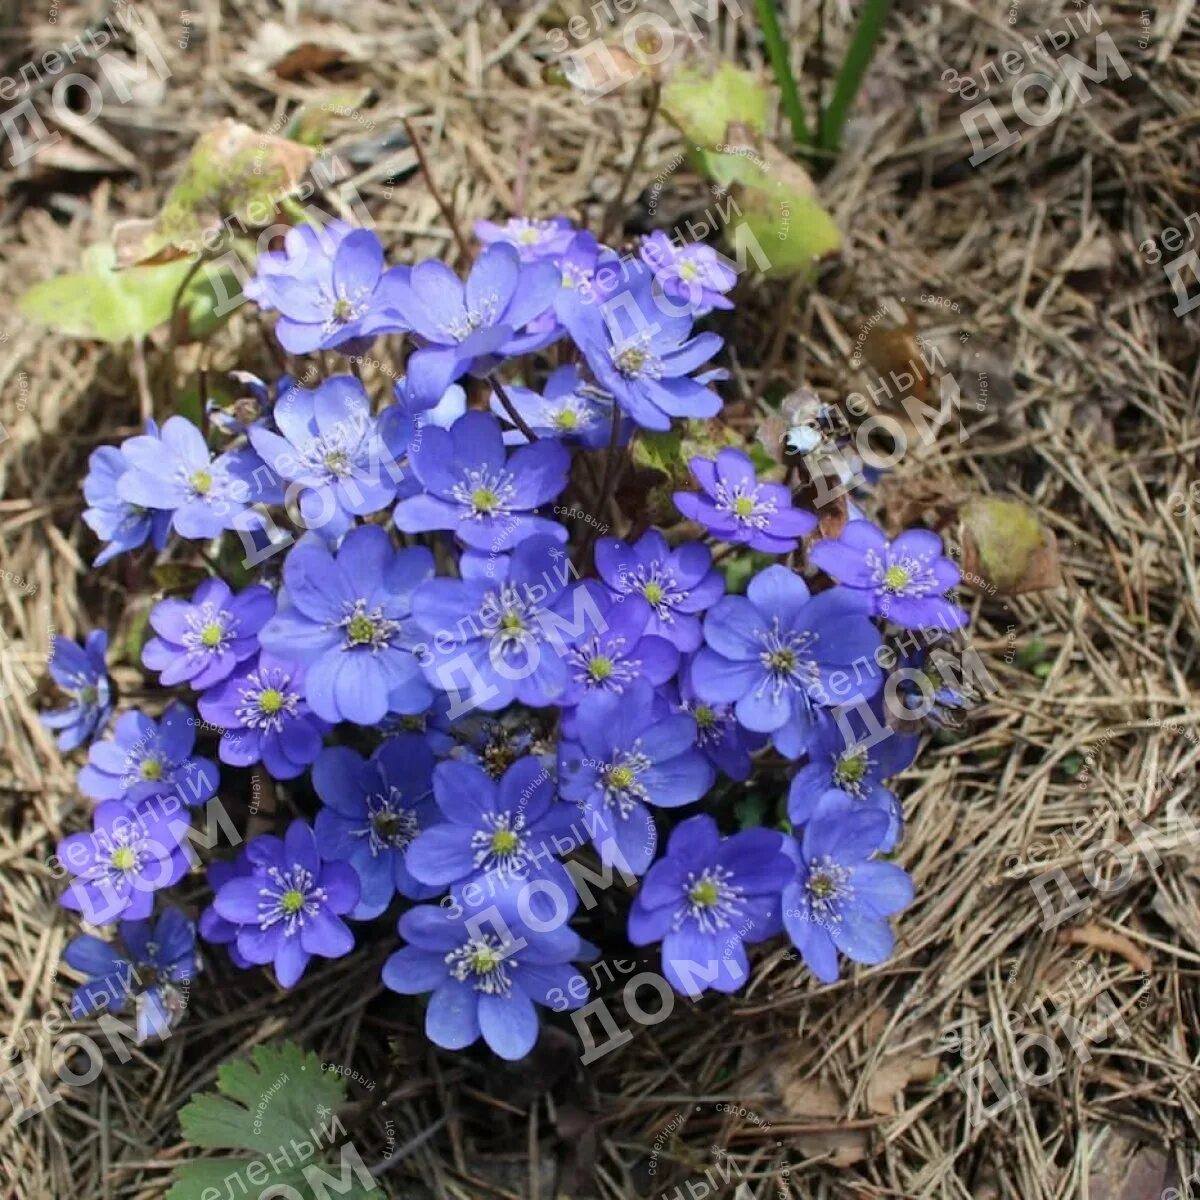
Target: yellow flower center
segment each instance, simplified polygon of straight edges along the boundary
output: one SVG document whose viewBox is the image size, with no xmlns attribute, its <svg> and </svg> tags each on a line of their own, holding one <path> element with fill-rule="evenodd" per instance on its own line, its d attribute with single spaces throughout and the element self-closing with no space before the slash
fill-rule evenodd
<svg viewBox="0 0 1200 1200">
<path fill-rule="evenodd" d="M 161 761 L 155 758 L 147 758 L 141 763 L 139 773 L 141 777 L 144 781 L 152 782 L 160 780 L 163 774 L 163 765 Z"/>
<path fill-rule="evenodd" d="M 137 861 L 134 851 L 129 847 L 123 846 L 113 850 L 110 860 L 113 867 L 122 871 L 128 871 L 132 869 Z"/>
<path fill-rule="evenodd" d="M 695 885 L 689 893 L 689 897 L 694 904 L 706 908 L 711 907 L 717 902 L 719 895 L 717 885 L 711 880 L 702 880 Z"/>
<path fill-rule="evenodd" d="M 689 281 L 696 277 L 698 273 L 698 269 L 695 264 L 690 261 L 684 261 L 679 266 L 678 272 L 680 277 L 685 281 Z"/>
<path fill-rule="evenodd" d="M 491 838 L 491 850 L 493 854 L 500 855 L 510 854 L 519 846 L 519 837 L 514 831 L 507 829 L 496 829 Z"/>
<path fill-rule="evenodd" d="M 891 591 L 896 592 L 904 588 L 910 580 L 909 572 L 901 566 L 891 566 L 886 571 L 883 579 L 884 587 Z"/>
<path fill-rule="evenodd" d="M 471 504 L 476 511 L 490 514 L 497 508 L 500 502 L 499 496 L 491 488 L 481 487 L 474 490 L 471 494 Z"/>
<path fill-rule="evenodd" d="M 795 652 L 789 649 L 780 649 L 767 654 L 767 665 L 771 670 L 779 672 L 789 672 L 793 670 L 796 664 L 796 657 Z"/>
<path fill-rule="evenodd" d="M 740 518 L 747 518 L 753 515 L 755 506 L 754 500 L 750 497 L 746 496 L 740 496 L 735 499 L 733 506 L 733 510 L 735 515 Z"/>
<path fill-rule="evenodd" d="M 839 762 L 836 769 L 836 775 L 839 781 L 843 783 L 854 784 L 860 782 L 865 775 L 867 763 L 865 755 L 861 752 L 846 754 Z"/>
<path fill-rule="evenodd" d="M 262 691 L 259 698 L 260 710 L 269 715 L 279 712 L 283 705 L 284 699 L 283 693 L 279 689 L 269 688 Z"/>
<path fill-rule="evenodd" d="M 375 631 L 375 625 L 369 617 L 359 614 L 352 618 L 347 627 L 347 639 L 353 645 L 360 645 L 372 642 Z"/>
<path fill-rule="evenodd" d="M 598 656 L 590 660 L 588 667 L 588 673 L 594 681 L 601 682 L 611 677 L 614 670 L 614 665 L 611 659 L 605 656 Z"/>
<path fill-rule="evenodd" d="M 480 945 L 472 951 L 469 960 L 471 970 L 475 973 L 480 975 L 489 973 L 495 970 L 502 960 L 502 956 L 494 949 L 485 945 Z"/>
<path fill-rule="evenodd" d="M 643 594 L 646 600 L 653 605 L 661 603 L 664 598 L 665 594 L 663 587 L 659 583 L 651 581 L 647 583 L 643 589 Z"/>
<path fill-rule="evenodd" d="M 304 905 L 304 895 L 298 890 L 293 888 L 288 890 L 283 893 L 280 899 L 280 905 L 285 913 L 294 913 L 299 911 Z"/>
<path fill-rule="evenodd" d="M 572 430 L 576 428 L 578 424 L 578 417 L 575 411 L 571 409 L 564 409 L 557 413 L 554 418 L 555 427 L 561 430 Z"/>
<path fill-rule="evenodd" d="M 694 718 L 698 726 L 702 729 L 706 729 L 712 727 L 716 722 L 716 713 L 711 707 L 704 705 L 698 705 L 695 709 L 693 713 Z"/>
<path fill-rule="evenodd" d="M 214 621 L 206 624 L 202 629 L 200 635 L 200 640 L 203 645 L 209 648 L 213 648 L 219 646 L 222 640 L 224 631 L 221 625 Z"/>
<path fill-rule="evenodd" d="M 195 492 L 201 495 L 205 495 L 211 490 L 213 483 L 213 477 L 210 471 L 204 470 L 198 470 L 191 475 L 189 481 L 192 488 Z"/>
<path fill-rule="evenodd" d="M 524 630 L 524 624 L 520 615 L 514 612 L 508 612 L 502 617 L 500 625 L 502 630 L 506 633 L 518 633 Z"/>
<path fill-rule="evenodd" d="M 631 768 L 623 766 L 609 768 L 606 774 L 608 785 L 617 790 L 626 790 L 634 783 L 635 775 Z"/>
</svg>

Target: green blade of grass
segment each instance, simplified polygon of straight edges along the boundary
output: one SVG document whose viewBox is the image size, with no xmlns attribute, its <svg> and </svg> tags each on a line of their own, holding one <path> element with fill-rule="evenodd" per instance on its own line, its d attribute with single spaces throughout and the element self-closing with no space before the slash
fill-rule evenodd
<svg viewBox="0 0 1200 1200">
<path fill-rule="evenodd" d="M 860 20 L 838 74 L 830 103 L 819 119 L 819 143 L 822 149 L 832 152 L 837 152 L 844 123 L 874 53 L 875 47 L 891 5 L 891 0 L 866 0 Z"/>
<path fill-rule="evenodd" d="M 811 141 L 803 106 L 791 68 L 787 48 L 780 29 L 776 13 L 774 0 L 756 0 L 756 10 L 770 61 L 781 92 L 783 107 L 789 118 L 795 142 L 799 146 L 809 146 Z"/>
</svg>

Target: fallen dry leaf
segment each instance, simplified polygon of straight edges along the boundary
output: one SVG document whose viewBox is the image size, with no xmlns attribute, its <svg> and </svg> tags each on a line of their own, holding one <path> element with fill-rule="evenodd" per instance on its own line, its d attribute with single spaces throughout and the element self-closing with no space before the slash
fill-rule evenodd
<svg viewBox="0 0 1200 1200">
<path fill-rule="evenodd" d="M 239 65 L 247 75 L 258 77 L 269 72 L 281 79 L 290 80 L 309 73 L 318 73 L 331 66 L 347 62 L 361 62 L 369 58 L 369 50 L 362 39 L 340 26 L 324 23 L 305 22 L 293 29 L 276 21 L 267 21 L 258 26 L 254 37 L 244 50 Z"/>
<path fill-rule="evenodd" d="M 960 511 L 960 534 L 964 585 L 988 594 L 1015 595 L 1062 586 L 1063 580 L 1054 536 L 1042 523 L 1032 508 L 1020 501 L 996 497 L 971 499 Z"/>
</svg>

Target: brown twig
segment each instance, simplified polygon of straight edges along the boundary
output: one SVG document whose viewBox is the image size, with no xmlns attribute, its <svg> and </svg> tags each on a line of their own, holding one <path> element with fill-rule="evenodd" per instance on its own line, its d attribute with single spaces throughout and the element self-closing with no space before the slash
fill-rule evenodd
<svg viewBox="0 0 1200 1200">
<path fill-rule="evenodd" d="M 403 122 L 404 127 L 415 152 L 428 189 L 444 219 L 450 228 L 461 256 L 465 260 L 470 257 L 470 248 L 452 211 L 435 184 L 423 147 L 410 120 L 406 118 Z"/>
<path fill-rule="evenodd" d="M 655 80 L 651 86 L 650 99 L 645 120 L 629 162 L 622 176 L 616 195 L 606 212 L 599 237 L 600 242 L 605 242 L 621 216 L 626 192 L 639 162 L 657 112 L 661 95 L 661 85 Z"/>
</svg>

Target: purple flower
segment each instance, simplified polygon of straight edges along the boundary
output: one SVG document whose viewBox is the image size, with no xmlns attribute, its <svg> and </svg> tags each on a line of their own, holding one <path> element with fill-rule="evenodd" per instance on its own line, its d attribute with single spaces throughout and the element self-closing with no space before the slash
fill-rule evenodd
<svg viewBox="0 0 1200 1200">
<path fill-rule="evenodd" d="M 240 926 L 221 917 L 211 903 L 201 911 L 198 921 L 198 929 L 201 937 L 212 944 L 226 945 L 231 959 L 239 969 L 247 969 L 255 965 L 245 958 L 237 948 L 237 937 Z M 248 859 L 245 845 L 233 860 L 214 860 L 207 866 L 206 877 L 210 890 L 215 894 L 229 880 L 254 873 L 254 864 Z"/>
<path fill-rule="evenodd" d="M 676 807 L 692 803 L 705 794 L 714 780 L 714 771 L 704 756 L 695 750 L 696 726 L 692 718 L 682 714 L 656 718 L 653 711 L 654 696 L 649 687 L 641 684 L 623 695 L 597 694 L 583 700 L 575 715 L 571 738 L 559 744 L 559 770 L 561 795 L 581 807 L 603 864 L 615 864 L 635 874 L 642 874 L 653 860 L 658 833 L 649 806 Z"/>
<path fill-rule="evenodd" d="M 847 797 L 831 797 L 806 826 L 800 843 L 788 839 L 785 849 L 796 864 L 795 877 L 782 892 L 783 920 L 787 933 L 814 975 L 825 984 L 835 982 L 839 976 L 838 951 L 857 963 L 873 965 L 886 961 L 895 943 L 887 918 L 909 904 L 913 897 L 912 879 L 897 865 L 872 859 L 889 827 L 885 813 L 868 809 L 855 810 Z"/>
<path fill-rule="evenodd" d="M 656 687 L 671 679 L 679 666 L 679 651 L 672 643 L 649 632 L 652 609 L 640 596 L 611 598 L 595 582 L 589 581 L 581 586 L 591 589 L 601 616 L 599 629 L 584 629 L 570 644 L 566 653 L 567 677 L 566 688 L 560 703 L 565 706 L 576 705 L 589 695 L 597 693 L 620 695 L 639 680 Z"/>
<path fill-rule="evenodd" d="M 817 519 L 814 514 L 792 507 L 791 490 L 784 485 L 758 481 L 750 458 L 740 451 L 728 447 L 718 452 L 715 460 L 693 457 L 689 467 L 705 493 L 675 492 L 675 505 L 685 517 L 703 524 L 714 537 L 729 543 L 744 544 L 752 549 L 775 554 L 788 553 L 796 548 L 797 540 L 816 528 Z"/>
<path fill-rule="evenodd" d="M 274 411 L 278 434 L 257 426 L 249 431 L 250 441 L 260 456 L 283 479 L 305 484 L 300 499 L 300 512 L 308 528 L 319 528 L 333 540 L 352 528 L 355 516 L 369 515 L 386 507 L 394 498 L 403 473 L 396 461 L 407 451 L 408 439 L 388 425 L 382 429 L 371 413 L 370 402 L 361 383 L 351 375 L 329 378 L 313 389 L 294 387 L 281 397 Z M 393 437 L 390 444 L 383 435 L 385 431 Z"/>
<path fill-rule="evenodd" d="M 99 538 L 107 543 L 93 561 L 93 566 L 102 566 L 119 554 L 140 547 L 149 539 L 156 550 L 162 550 L 168 541 L 172 514 L 132 503 L 121 496 L 118 482 L 130 469 L 130 463 L 120 448 L 105 445 L 93 451 L 89 458 L 89 472 L 83 483 L 83 492 L 88 505 L 82 515 L 84 521 Z M 158 426 L 152 421 L 147 423 L 147 437 L 158 440 Z"/>
<path fill-rule="evenodd" d="M 602 538 L 597 542 L 595 556 L 597 572 L 615 595 L 640 595 L 651 606 L 652 616 L 645 632 L 668 639 L 682 652 L 692 652 L 701 644 L 702 636 L 699 614 L 715 603 L 725 592 L 724 576 L 712 565 L 711 552 L 700 542 L 686 542 L 672 550 L 660 532 L 651 529 L 632 546 L 620 539 Z"/>
<path fill-rule="evenodd" d="M 299 819 L 290 824 L 283 840 L 267 834 L 254 839 L 247 848 L 247 857 L 253 865 L 253 873 L 228 879 L 215 894 L 213 906 L 218 916 L 238 926 L 236 946 L 245 959 L 254 964 L 273 964 L 276 978 L 283 988 L 290 988 L 299 980 L 312 956 L 339 958 L 353 950 L 354 936 L 341 918 L 355 907 L 360 897 L 360 881 L 351 866 L 340 862 L 321 862 L 311 828 Z"/>
<path fill-rule="evenodd" d="M 562 216 L 543 220 L 515 217 L 501 224 L 486 220 L 477 220 L 474 229 L 476 237 L 486 245 L 506 243 L 517 250 L 523 263 L 556 259 L 564 253 L 577 233 L 571 221 Z"/>
<path fill-rule="evenodd" d="M 396 551 L 384 529 L 370 524 L 349 531 L 335 555 L 318 539 L 303 538 L 286 556 L 278 612 L 260 632 L 260 643 L 266 652 L 304 665 L 305 698 L 315 714 L 328 722 L 346 720 L 365 725 L 377 725 L 389 711 L 415 714 L 427 708 L 433 696 L 412 653 L 416 629 L 409 615 L 413 589 L 433 574 L 433 554 L 421 546 Z"/>
<path fill-rule="evenodd" d="M 639 267 L 623 292 L 600 303 L 592 296 L 574 292 L 563 294 L 557 311 L 601 387 L 613 395 L 620 407 L 641 427 L 664 431 L 670 428 L 671 418 L 708 418 L 717 415 L 723 405 L 719 396 L 689 375 L 719 351 L 723 340 L 712 332 L 690 337 L 693 317 L 668 298 L 654 293 L 651 272 Z M 627 296 L 628 303 L 617 302 Z"/>
<path fill-rule="evenodd" d="M 822 797 L 831 791 L 848 796 L 856 806 L 881 811 L 888 817 L 889 824 L 879 849 L 889 853 L 895 846 L 901 834 L 902 814 L 898 800 L 882 781 L 904 770 L 915 758 L 918 738 L 891 731 L 873 738 L 854 732 L 849 741 L 840 723 L 824 711 L 817 714 L 809 747 L 809 762 L 798 770 L 792 780 L 788 795 L 788 816 L 794 827 L 802 827 L 812 818 Z"/>
<path fill-rule="evenodd" d="M 430 259 L 415 266 L 407 283 L 397 289 L 397 308 L 421 340 L 422 347 L 411 355 L 407 364 L 408 382 L 415 395 L 432 404 L 442 397 L 449 385 L 467 372 L 487 374 L 502 357 L 520 355 L 547 343 L 542 335 L 522 334 L 523 327 L 550 307 L 560 286 L 560 272 L 549 262 L 522 263 L 514 247 L 499 241 L 484 251 L 473 265 L 465 284 L 443 263 Z"/>
<path fill-rule="evenodd" d="M 303 670 L 297 665 L 265 653 L 243 665 L 223 683 L 203 694 L 197 704 L 203 719 L 224 730 L 217 750 L 221 761 L 233 766 L 246 767 L 262 762 L 269 774 L 278 781 L 296 778 L 321 754 L 323 737 L 331 726 L 313 713 L 304 698 Z"/>
<path fill-rule="evenodd" d="M 87 934 L 75 937 L 64 950 L 63 962 L 87 977 L 87 982 L 72 994 L 71 1013 L 77 1020 L 101 1010 L 122 1011 L 132 1000 L 136 1015 L 136 1040 L 140 1045 L 152 1036 L 165 1037 L 182 1013 L 190 984 L 198 970 L 195 924 L 173 907 L 163 912 L 157 920 L 121 921 L 117 927 L 125 953 L 117 945 Z"/>
<path fill-rule="evenodd" d="M 868 520 L 849 521 L 837 539 L 816 542 L 808 553 L 811 562 L 844 585 L 862 595 L 868 611 L 906 629 L 921 630 L 939 626 L 950 631 L 966 626 L 968 613 L 942 596 L 960 582 L 961 574 L 956 564 L 943 554 L 942 538 L 928 530 L 908 529 L 890 542 L 879 528 Z"/>
<path fill-rule="evenodd" d="M 275 330 L 279 343 L 290 353 L 301 354 L 334 347 L 381 332 L 400 332 L 408 328 L 395 310 L 396 293 L 407 282 L 408 268 L 396 267 L 385 271 L 382 245 L 374 232 L 355 228 L 341 227 L 327 230 L 290 230 L 285 240 L 285 251 L 261 256 L 258 275 L 246 292 L 264 307 L 281 312 Z"/>
<path fill-rule="evenodd" d="M 246 449 L 230 451 L 214 458 L 199 430 L 183 416 L 172 416 L 163 424 L 161 438 L 152 434 L 133 436 L 124 442 L 121 450 L 130 467 L 117 481 L 117 495 L 128 503 L 150 509 L 170 510 L 172 527 L 181 537 L 206 540 L 234 527 L 237 517 L 248 505 L 282 498 L 274 488 L 264 488 L 254 474 L 263 465 L 256 454 Z"/>
<path fill-rule="evenodd" d="M 324 804 L 317 815 L 314 827 L 323 858 L 348 862 L 360 879 L 362 895 L 350 915 L 355 919 L 371 919 L 383 912 L 397 892 L 410 899 L 423 900 L 436 896 L 440 890 L 419 882 L 406 865 L 406 853 L 416 837 L 439 819 L 432 795 L 434 760 L 428 741 L 420 734 L 408 733 L 388 737 L 367 760 L 348 747 L 336 746 L 324 749 L 313 770 L 313 786 Z"/>
<path fill-rule="evenodd" d="M 452 529 L 467 546 L 494 552 L 506 550 L 534 535 L 547 535 L 565 542 L 568 532 L 556 522 L 531 513 L 557 496 L 566 487 L 570 453 L 557 441 L 546 440 L 522 447 L 507 456 L 498 422 L 487 413 L 468 412 L 448 430 L 432 427 L 423 429 L 420 441 L 411 454 L 412 467 L 426 492 L 398 502 L 392 517 L 398 530 L 413 533 Z"/>
<path fill-rule="evenodd" d="M 567 686 L 562 631 L 575 632 L 587 618 L 598 628 L 600 617 L 592 597 L 577 587 L 568 588 L 569 562 L 555 539 L 535 536 L 520 543 L 510 557 L 463 554 L 460 564 L 464 579 L 434 579 L 422 585 L 413 596 L 413 616 L 432 646 L 422 664 L 428 681 L 455 699 L 456 717 L 474 706 L 493 713 L 516 700 L 533 708 L 558 702 Z M 471 686 L 464 696 L 463 685 Z"/>
<path fill-rule="evenodd" d="M 297 385 L 292 375 L 282 374 L 273 385 L 249 371 L 235 370 L 228 374 L 237 386 L 240 394 L 227 409 L 221 407 L 217 398 L 209 398 L 206 407 L 206 413 L 213 424 L 231 436 L 248 433 L 252 427 L 272 428 L 273 422 L 273 411 L 276 401 Z"/>
<path fill-rule="evenodd" d="M 982 694 L 968 678 L 949 638 L 940 630 L 925 635 L 926 646 L 918 646 L 905 650 L 896 642 L 896 694 L 903 712 L 894 714 L 913 724 L 924 721 L 936 728 L 957 728 L 962 725 L 965 714 L 982 701 Z"/>
<path fill-rule="evenodd" d="M 521 890 L 529 885 L 518 877 L 492 877 L 488 879 L 487 904 L 495 906 L 496 914 L 473 912 L 461 888 L 452 889 L 453 906 L 418 906 L 400 917 L 399 932 L 408 944 L 390 955 L 383 968 L 383 983 L 394 992 L 412 995 L 432 993 L 426 1010 L 425 1032 L 435 1045 L 454 1050 L 465 1048 L 481 1037 L 502 1058 L 516 1061 L 529 1053 L 538 1038 L 538 1019 L 534 1005 L 577 1008 L 587 996 L 587 981 L 570 963 L 593 956 L 594 950 L 565 924 L 579 902 L 573 887 L 563 892 L 565 911 L 556 925 L 521 904 Z"/>
<path fill-rule="evenodd" d="M 691 684 L 690 661 L 680 667 L 677 684 L 660 689 L 660 696 L 668 706 L 668 711 L 682 713 L 692 718 L 696 725 L 695 747 L 716 767 L 734 781 L 743 782 L 749 777 L 752 767 L 751 754 L 766 745 L 766 736 L 745 730 L 737 721 L 733 708 L 727 704 L 710 704 L 698 698 Z"/>
<path fill-rule="evenodd" d="M 433 772 L 433 792 L 442 819 L 419 832 L 407 852 L 409 870 L 424 883 L 443 887 L 494 872 L 500 875 L 554 879 L 565 891 L 570 883 L 560 864 L 549 862 L 552 836 L 567 833 L 577 810 L 555 801 L 554 778 L 536 758 L 526 757 L 512 764 L 497 781 L 475 764 L 453 760 L 440 763 Z"/>
<path fill-rule="evenodd" d="M 148 918 L 153 908 L 153 892 L 177 883 L 188 870 L 188 859 L 179 842 L 188 824 L 172 814 L 148 808 L 132 811 L 120 801 L 106 801 L 95 808 L 92 832 L 73 833 L 59 843 L 55 856 L 75 877 L 59 901 L 64 908 L 81 913 L 88 924 L 103 925 L 119 917 L 132 921 Z"/>
<path fill-rule="evenodd" d="M 160 672 L 159 685 L 170 688 L 186 681 L 197 691 L 211 687 L 229 676 L 237 665 L 257 652 L 257 633 L 274 611 L 274 599 L 269 589 L 255 584 L 235 595 L 223 580 L 211 577 L 200 584 L 190 600 L 169 597 L 155 605 L 150 614 L 150 625 L 159 636 L 150 639 L 143 649 L 142 662 L 148 669 Z"/>
<path fill-rule="evenodd" d="M 137 710 L 126 711 L 117 721 L 111 738 L 95 742 L 90 748 L 88 764 L 79 771 L 78 786 L 84 794 L 98 800 L 122 800 L 126 806 L 137 805 L 173 794 L 190 806 L 202 804 L 215 794 L 219 780 L 219 769 L 211 760 L 191 756 L 196 734 L 196 721 L 191 708 L 174 702 L 164 712 L 159 723 Z"/>
<path fill-rule="evenodd" d="M 882 682 L 872 656 L 881 643 L 880 635 L 856 598 L 842 588 L 834 588 L 812 597 L 804 581 L 780 564 L 765 569 L 750 581 L 746 596 L 726 596 L 709 611 L 704 620 L 705 645 L 692 662 L 692 683 L 698 697 L 709 703 L 733 703 L 738 721 L 749 730 L 771 734 L 775 746 L 788 758 L 796 758 L 807 748 L 811 735 L 813 704 L 850 705 L 878 693 Z M 852 681 L 849 669 L 859 659 L 869 665 L 863 680 L 856 669 Z"/>
<path fill-rule="evenodd" d="M 65 753 L 73 750 L 96 736 L 108 722 L 114 705 L 105 659 L 108 643 L 107 631 L 97 629 L 89 633 L 82 648 L 76 643 L 58 635 L 54 637 L 52 656 L 48 665 L 49 673 L 59 687 L 70 696 L 72 702 L 68 707 L 41 715 L 41 722 L 48 728 L 59 731 L 56 740 L 57 747 Z"/>
<path fill-rule="evenodd" d="M 607 445 L 611 428 L 611 398 L 584 384 L 575 365 L 558 367 L 551 373 L 541 395 L 530 389 L 513 385 L 507 387 L 506 392 L 517 412 L 539 438 L 555 438 L 592 450 Z M 494 393 L 490 400 L 491 411 L 500 420 L 511 426 L 513 421 L 498 398 Z M 506 444 L 524 444 L 527 439 L 516 427 L 506 430 L 503 436 Z M 621 442 L 627 441 L 629 430 L 625 430 Z"/>
<path fill-rule="evenodd" d="M 737 272 L 725 262 L 713 247 L 703 243 L 693 243 L 677 246 L 666 233 L 660 230 L 654 232 L 644 239 L 640 248 L 640 256 L 652 269 L 655 280 L 669 297 L 687 304 L 690 311 L 700 317 L 715 308 L 730 310 L 734 305 L 725 295 L 737 282 Z"/>
<path fill-rule="evenodd" d="M 647 871 L 629 915 L 629 940 L 638 947 L 662 941 L 662 974 L 677 992 L 694 998 L 710 987 L 721 992 L 732 992 L 748 980 L 750 971 L 744 943 L 762 941 L 780 931 L 780 893 L 793 877 L 795 867 L 783 851 L 784 836 L 770 829 L 752 829 L 723 839 L 710 815 L 698 815 L 682 821 L 670 834 L 666 854 Z"/>
</svg>

